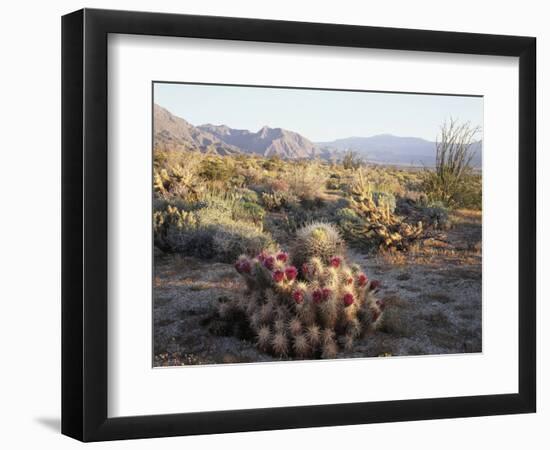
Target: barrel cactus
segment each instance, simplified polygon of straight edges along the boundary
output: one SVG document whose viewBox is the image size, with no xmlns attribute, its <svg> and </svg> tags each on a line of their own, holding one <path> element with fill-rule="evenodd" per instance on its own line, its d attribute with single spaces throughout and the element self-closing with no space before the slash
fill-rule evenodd
<svg viewBox="0 0 550 450">
<path fill-rule="evenodd" d="M 297 231 L 293 251 L 295 265 L 299 267 L 313 257 L 319 258 L 323 264 L 327 264 L 330 258 L 336 255 L 344 254 L 346 249 L 345 242 L 336 227 L 330 224 L 321 222 L 314 222 L 301 228 Z"/>
</svg>

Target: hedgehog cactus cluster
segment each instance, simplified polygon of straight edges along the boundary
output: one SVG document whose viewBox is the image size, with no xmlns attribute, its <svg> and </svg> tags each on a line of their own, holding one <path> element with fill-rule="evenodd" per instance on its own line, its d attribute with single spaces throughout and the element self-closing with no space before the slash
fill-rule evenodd
<svg viewBox="0 0 550 450">
<path fill-rule="evenodd" d="M 236 271 L 242 276 L 246 286 L 240 297 L 220 304 L 219 317 L 226 320 L 233 320 L 237 317 L 245 320 L 260 350 L 279 356 L 294 356 L 298 358 L 331 358 L 336 356 L 340 349 L 351 350 L 355 340 L 377 327 L 381 320 L 384 304 L 374 296 L 380 283 L 368 277 L 358 265 L 348 263 L 342 254 L 312 256 L 298 266 L 294 262 L 303 258 L 292 258 L 287 252 L 274 253 L 263 252 L 253 258 L 242 255 L 235 264 Z"/>
</svg>

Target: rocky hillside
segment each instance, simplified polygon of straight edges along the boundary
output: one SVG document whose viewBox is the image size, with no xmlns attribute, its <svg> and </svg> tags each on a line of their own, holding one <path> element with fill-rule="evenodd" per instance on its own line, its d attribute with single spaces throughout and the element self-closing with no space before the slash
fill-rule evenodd
<svg viewBox="0 0 550 450">
<path fill-rule="evenodd" d="M 303 158 L 309 159 L 318 155 L 318 149 L 311 141 L 296 132 L 285 130 L 281 128 L 270 128 L 267 126 L 262 127 L 258 132 L 251 132 L 247 130 L 232 129 L 224 125 L 219 126 L 208 124 L 197 127 L 198 129 L 206 133 L 210 133 L 220 140 L 227 144 L 240 148 L 243 152 L 256 154 L 267 157 L 276 155 L 282 158 L 288 159 Z"/>
<path fill-rule="evenodd" d="M 183 119 L 172 114 L 167 110 L 155 104 L 154 107 L 154 148 L 163 149 L 191 150 L 216 153 L 221 155 L 236 154 L 241 153 L 238 148 L 223 142 L 210 133 L 203 131 L 187 122 Z"/>
</svg>

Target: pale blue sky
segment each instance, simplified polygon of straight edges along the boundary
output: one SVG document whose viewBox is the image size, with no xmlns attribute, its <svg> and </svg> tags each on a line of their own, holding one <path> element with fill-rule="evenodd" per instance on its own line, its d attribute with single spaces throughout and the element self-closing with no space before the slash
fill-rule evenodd
<svg viewBox="0 0 550 450">
<path fill-rule="evenodd" d="M 401 136 L 411 136 L 434 140 L 442 123 L 451 116 L 462 121 L 469 121 L 476 126 L 483 126 L 483 98 L 434 95 L 428 95 L 293 89 L 154 83 L 154 101 L 176 115 L 195 125 L 210 123 L 217 125 L 225 124 L 232 128 L 256 131 L 265 125 L 296 131 L 312 141 L 319 142 L 354 136 L 369 136 L 386 133 Z"/>
</svg>

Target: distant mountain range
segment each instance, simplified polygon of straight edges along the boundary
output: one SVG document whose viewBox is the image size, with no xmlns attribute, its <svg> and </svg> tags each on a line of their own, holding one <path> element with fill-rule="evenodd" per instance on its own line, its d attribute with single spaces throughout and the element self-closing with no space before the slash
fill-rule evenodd
<svg viewBox="0 0 550 450">
<path fill-rule="evenodd" d="M 209 124 L 194 126 L 183 119 L 174 115 L 167 110 L 154 104 L 154 146 L 159 149 L 173 149 L 187 151 L 197 151 L 222 155 L 251 154 L 267 157 L 276 156 L 286 159 L 307 159 L 320 158 L 330 160 L 340 160 L 346 151 L 353 150 L 365 161 L 381 164 L 433 166 L 435 162 L 435 143 L 417 137 L 402 137 L 386 134 L 367 137 L 351 137 L 328 142 L 314 143 L 298 133 L 280 128 L 263 127 L 257 132 L 231 128 L 225 125 L 215 125 Z M 473 145 L 474 155 L 472 162 L 474 166 L 480 167 L 482 142 L 478 141 Z"/>
<path fill-rule="evenodd" d="M 436 144 L 434 142 L 415 137 L 403 137 L 386 134 L 382 134 L 369 137 L 353 137 L 335 140 L 330 142 L 318 143 L 317 145 L 326 150 L 332 149 L 333 155 L 335 151 L 342 153 L 348 150 L 352 150 L 356 152 L 358 156 L 373 163 L 403 165 L 420 165 L 431 166 L 435 165 Z M 477 141 L 471 146 L 474 153 L 472 160 L 472 165 L 476 167 L 481 167 L 481 161 L 482 141 Z"/>
</svg>

